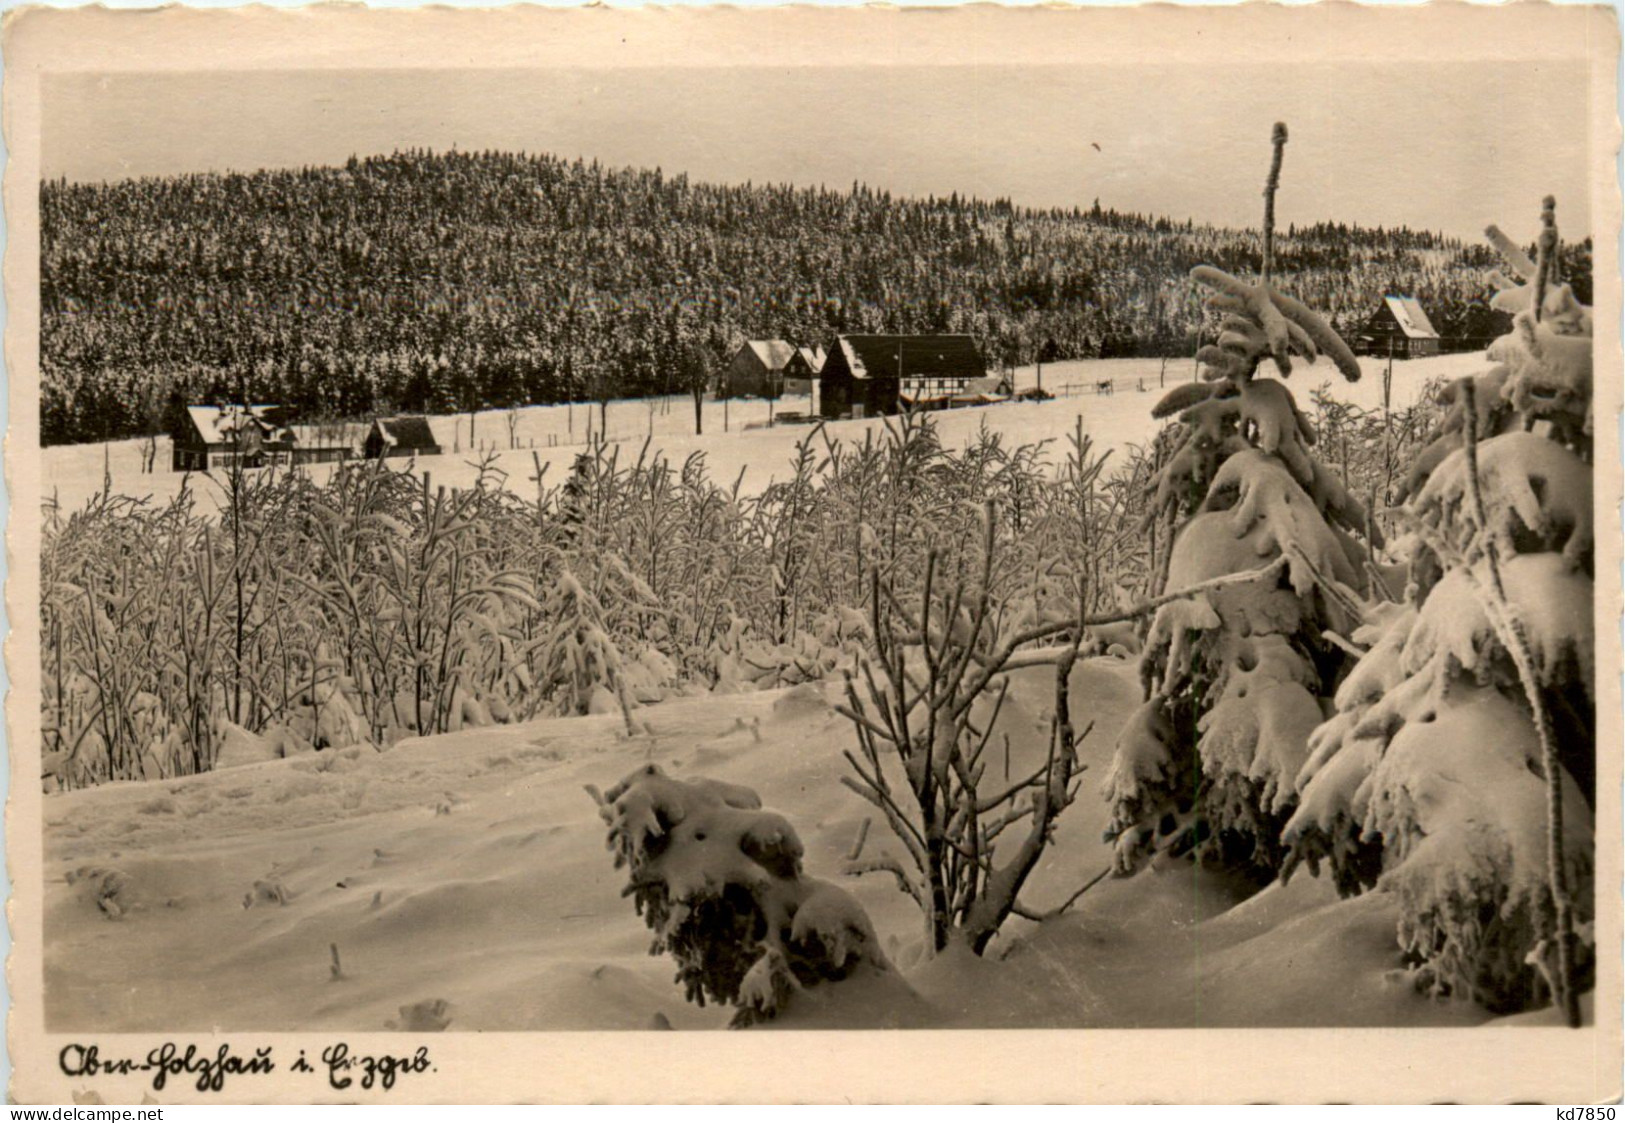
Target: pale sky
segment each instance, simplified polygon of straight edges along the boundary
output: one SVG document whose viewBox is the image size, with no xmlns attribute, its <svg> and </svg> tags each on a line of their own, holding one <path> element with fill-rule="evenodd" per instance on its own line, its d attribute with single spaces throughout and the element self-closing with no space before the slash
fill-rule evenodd
<svg viewBox="0 0 1625 1123">
<path fill-rule="evenodd" d="M 43 175 L 92 180 L 184 172 L 325 164 L 406 147 L 523 150 L 688 173 L 694 181 L 821 184 L 844 189 L 856 179 L 897 194 L 1003 196 L 1029 206 L 1102 206 L 1235 226 L 1258 225 L 1272 121 L 1285 119 L 1291 132 L 1277 209 L 1278 224 L 1327 220 L 1435 229 L 1476 241 L 1487 222 L 1532 232 L 1543 194 L 1556 194 L 1565 238 L 1587 234 L 1587 76 L 1581 68 L 1524 63 L 1510 82 L 1504 62 L 1271 64 L 1267 79 L 1242 65 L 935 66 L 755 68 L 211 72 L 51 75 L 44 92 Z"/>
</svg>

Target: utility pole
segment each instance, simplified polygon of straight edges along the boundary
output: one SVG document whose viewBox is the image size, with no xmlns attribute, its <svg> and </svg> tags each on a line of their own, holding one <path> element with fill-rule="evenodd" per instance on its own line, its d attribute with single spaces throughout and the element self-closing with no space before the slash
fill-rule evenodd
<svg viewBox="0 0 1625 1123">
<path fill-rule="evenodd" d="M 898 393 L 901 395 L 903 383 L 903 339 L 899 335 L 897 364 L 898 366 Z"/>
<path fill-rule="evenodd" d="M 1388 361 L 1384 376 L 1384 408 L 1386 421 L 1391 399 L 1391 388 L 1394 356 L 1393 339 L 1390 335 L 1388 343 Z"/>
<path fill-rule="evenodd" d="M 1384 503 L 1390 502 L 1388 490 L 1392 475 L 1391 391 L 1393 368 L 1393 338 L 1390 334 L 1388 362 L 1383 375 L 1384 441 Z"/>
</svg>

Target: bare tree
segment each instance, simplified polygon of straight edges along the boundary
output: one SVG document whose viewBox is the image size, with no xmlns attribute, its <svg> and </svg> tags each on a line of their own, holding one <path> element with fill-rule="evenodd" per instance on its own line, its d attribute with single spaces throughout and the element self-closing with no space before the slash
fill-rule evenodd
<svg viewBox="0 0 1625 1123">
<path fill-rule="evenodd" d="M 890 854 L 864 859 L 858 845 L 847 868 L 847 873 L 889 872 L 925 915 L 928 947 L 939 952 L 957 938 L 980 955 L 1011 913 L 1033 914 L 1018 903 L 1019 893 L 1052 835 L 1054 822 L 1075 797 L 1074 777 L 1082 770 L 1074 748 L 1079 739 L 1070 716 L 1068 680 L 1083 635 L 1082 606 L 1070 644 L 1044 657 L 1057 665 L 1055 716 L 1045 757 L 1035 770 L 1014 780 L 989 776 L 987 753 L 1009 688 L 1005 677 L 1027 635 L 1006 625 L 1006 613 L 991 592 L 998 539 L 993 506 L 986 505 L 980 555 L 973 565 L 947 565 L 935 549 L 928 554 L 918 602 L 903 605 L 892 579 L 871 573 L 869 611 L 873 650 L 846 679 L 846 704 L 837 708 L 855 727 L 859 753 L 844 753 L 856 775 L 842 781 L 878 808 L 908 855 L 907 865 Z M 1006 831 L 1025 823 L 1025 833 L 1013 847 L 999 848 Z M 894 782 L 900 768 L 906 797 Z"/>
<path fill-rule="evenodd" d="M 711 380 L 711 358 L 709 352 L 699 343 L 689 343 L 683 347 L 680 359 L 681 364 L 679 373 L 681 384 L 685 386 L 692 396 L 695 410 L 696 436 L 703 433 L 703 407 L 704 397 Z"/>
</svg>

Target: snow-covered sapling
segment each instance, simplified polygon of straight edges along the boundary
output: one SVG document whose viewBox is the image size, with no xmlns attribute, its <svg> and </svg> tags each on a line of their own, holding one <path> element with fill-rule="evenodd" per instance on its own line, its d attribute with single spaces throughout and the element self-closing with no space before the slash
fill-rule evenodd
<svg viewBox="0 0 1625 1123">
<path fill-rule="evenodd" d="M 616 866 L 629 869 L 626 893 L 655 935 L 650 954 L 669 953 L 678 963 L 677 977 L 689 999 L 703 1006 L 708 1001 L 734 1006 L 733 1027 L 744 1027 L 777 1016 L 805 989 L 841 982 L 859 974 L 892 971 L 865 912 L 852 896 L 837 886 L 802 874 L 803 843 L 786 818 L 762 808 L 760 798 L 749 788 L 704 778 L 678 780 L 649 763 L 602 794 L 589 787 L 606 824 Z"/>
<path fill-rule="evenodd" d="M 1411 550 L 1407 602 L 1370 612 L 1352 638 L 1368 650 L 1336 691 L 1336 713 L 1312 733 L 1310 757 L 1298 778 L 1302 802 L 1287 828 L 1288 873 L 1301 862 L 1317 873 L 1323 863 L 1346 894 L 1375 887 L 1399 896 L 1399 941 L 1417 968 L 1417 982 L 1437 993 L 1472 998 L 1497 1011 L 1515 1011 L 1550 997 L 1575 1025 L 1591 959 L 1595 710 L 1590 313 L 1552 273 L 1558 256 L 1553 202 L 1546 200 L 1535 262 L 1492 227 L 1488 233 L 1517 279 L 1495 275 L 1497 307 L 1515 313 L 1513 330 L 1489 347 L 1490 370 L 1455 385 L 1441 433 L 1416 464 L 1405 487 Z"/>
<path fill-rule="evenodd" d="M 1347 380 L 1359 378 L 1358 361 L 1320 316 L 1270 285 L 1273 202 L 1286 130 L 1277 125 L 1266 197 L 1265 260 L 1260 280 L 1250 284 L 1206 265 L 1192 271 L 1193 280 L 1213 291 L 1207 305 L 1224 316 L 1217 343 L 1197 352 L 1206 381 L 1176 388 L 1152 411 L 1159 417 L 1177 413 L 1182 427 L 1178 446 L 1150 483 L 1146 526 L 1160 522 L 1177 532 L 1156 586 L 1169 593 L 1205 588 L 1199 596 L 1170 598 L 1151 620 L 1141 664 L 1146 701 L 1124 728 L 1103 792 L 1114 809 L 1110 829 L 1119 873 L 1133 872 L 1154 850 L 1195 851 L 1272 876 L 1282 858 L 1280 832 L 1296 801 L 1294 780 L 1307 754 L 1307 735 L 1323 718 L 1318 699 L 1346 659 L 1340 636 L 1357 622 L 1370 551 L 1355 536 L 1374 535 L 1366 511 L 1312 454 L 1317 435 L 1284 383 L 1262 377 L 1259 364 L 1268 357 L 1284 377 L 1293 369 L 1292 358 L 1329 354 Z"/>
</svg>

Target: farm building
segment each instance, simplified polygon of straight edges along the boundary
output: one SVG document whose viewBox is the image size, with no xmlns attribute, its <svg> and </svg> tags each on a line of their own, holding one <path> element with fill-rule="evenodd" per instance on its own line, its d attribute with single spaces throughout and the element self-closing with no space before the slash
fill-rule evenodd
<svg viewBox="0 0 1625 1123">
<path fill-rule="evenodd" d="M 427 419 L 422 416 L 399 416 L 375 419 L 364 442 L 363 451 L 365 457 L 371 459 L 406 456 L 438 456 L 441 452 Z"/>
<path fill-rule="evenodd" d="M 292 463 L 297 440 L 281 419 L 281 406 L 262 405 L 187 406 L 171 433 L 172 449 L 172 471 L 206 471 L 239 463 L 249 468 Z"/>
<path fill-rule="evenodd" d="M 810 389 L 810 382 L 815 372 L 803 348 L 797 348 L 782 339 L 745 341 L 718 379 L 717 393 L 719 397 L 748 397 L 775 398 L 790 391 L 785 388 L 791 380 Z"/>
<path fill-rule="evenodd" d="M 340 443 L 319 445 L 296 444 L 292 451 L 291 463 L 296 465 L 339 462 L 349 459 L 354 455 L 354 448 L 347 444 Z"/>
<path fill-rule="evenodd" d="M 877 414 L 895 414 L 904 405 L 913 406 L 980 392 L 987 377 L 985 363 L 969 335 L 847 335 L 836 338 L 820 373 L 821 415 L 827 418 L 870 416 Z"/>
<path fill-rule="evenodd" d="M 1358 334 L 1356 350 L 1364 354 L 1411 358 L 1439 354 L 1440 338 L 1417 298 L 1388 295 Z"/>
</svg>

